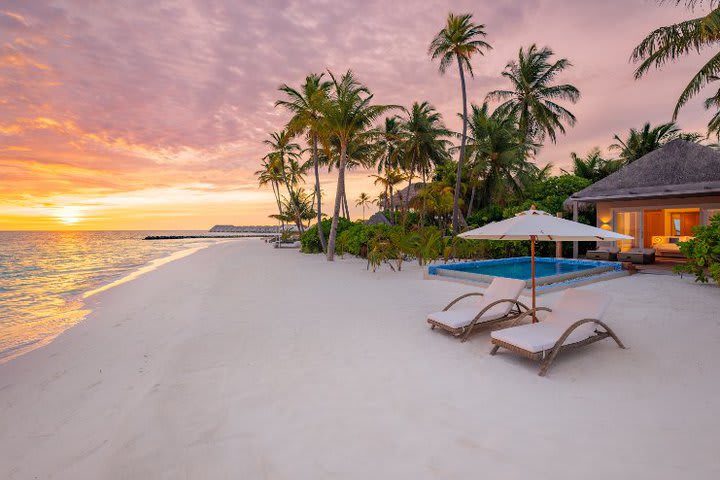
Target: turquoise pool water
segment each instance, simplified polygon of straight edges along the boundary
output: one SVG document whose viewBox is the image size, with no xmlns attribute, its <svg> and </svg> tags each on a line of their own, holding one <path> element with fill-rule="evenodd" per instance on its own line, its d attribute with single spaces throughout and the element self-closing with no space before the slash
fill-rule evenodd
<svg viewBox="0 0 720 480">
<path fill-rule="evenodd" d="M 453 270 L 477 274 L 516 279 L 525 280 L 531 279 L 531 260 L 522 259 L 514 262 L 498 263 L 474 263 L 468 264 L 462 268 L 453 268 Z M 555 262 L 536 261 L 536 278 L 579 272 L 598 267 L 593 264 L 563 262 L 559 261 Z"/>
</svg>

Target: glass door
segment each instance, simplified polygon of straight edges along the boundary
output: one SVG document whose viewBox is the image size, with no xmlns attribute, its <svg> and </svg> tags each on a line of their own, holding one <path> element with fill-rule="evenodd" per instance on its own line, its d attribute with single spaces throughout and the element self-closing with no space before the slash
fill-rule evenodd
<svg viewBox="0 0 720 480">
<path fill-rule="evenodd" d="M 641 240 L 640 215 L 640 211 L 621 211 L 619 212 L 615 212 L 615 227 L 617 232 L 626 235 L 632 236 L 634 240 L 622 240 L 617 242 L 621 251 L 626 251 L 638 246 Z"/>
</svg>

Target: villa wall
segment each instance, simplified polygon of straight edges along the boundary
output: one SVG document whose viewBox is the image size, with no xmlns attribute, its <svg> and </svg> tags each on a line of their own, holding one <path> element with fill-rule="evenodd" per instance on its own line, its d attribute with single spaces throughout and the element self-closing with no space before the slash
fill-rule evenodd
<svg viewBox="0 0 720 480">
<path fill-rule="evenodd" d="M 714 210 L 720 211 L 720 195 L 713 196 L 677 197 L 672 197 L 656 199 L 620 200 L 616 201 L 600 202 L 596 203 L 597 213 L 597 226 L 605 229 L 616 230 L 615 219 L 614 213 L 618 211 L 638 211 L 664 209 L 700 208 L 700 224 L 707 224 L 711 211 Z M 640 215 L 641 231 L 642 233 L 642 215 Z M 607 242 L 598 242 L 599 246 Z"/>
<path fill-rule="evenodd" d="M 609 225 L 612 230 L 614 228 L 613 210 L 626 210 L 637 209 L 641 210 L 650 209 L 687 208 L 699 208 L 702 210 L 711 210 L 720 209 L 720 195 L 715 196 L 687 197 L 672 197 L 657 199 L 623 200 L 597 203 L 597 226 Z M 706 218 L 701 215 L 701 223 L 705 224 Z"/>
</svg>

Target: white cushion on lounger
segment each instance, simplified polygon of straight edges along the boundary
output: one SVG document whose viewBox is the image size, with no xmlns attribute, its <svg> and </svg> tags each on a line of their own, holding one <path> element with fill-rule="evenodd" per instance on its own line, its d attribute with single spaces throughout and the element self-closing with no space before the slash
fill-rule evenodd
<svg viewBox="0 0 720 480">
<path fill-rule="evenodd" d="M 502 299 L 517 299 L 525 286 L 525 281 L 496 277 L 485 291 L 483 296 L 478 298 L 482 299 L 472 307 L 467 306 L 454 308 L 452 307 L 447 311 L 435 312 L 428 315 L 428 319 L 447 326 L 451 328 L 461 328 L 469 325 L 482 309 L 489 304 Z M 482 316 L 481 321 L 490 321 L 507 315 L 514 304 L 510 302 L 502 302 L 492 307 Z"/>
<path fill-rule="evenodd" d="M 518 326 L 500 330 L 491 333 L 491 337 L 516 346 L 531 352 L 538 352 L 552 348 L 566 330 L 575 322 L 584 319 L 601 319 L 610 302 L 610 297 L 600 292 L 584 290 L 570 289 L 564 291 L 562 296 L 546 319 L 538 323 Z M 564 344 L 579 342 L 595 334 L 596 323 L 587 323 L 577 328 L 569 335 Z"/>
<path fill-rule="evenodd" d="M 483 307 L 475 308 L 462 308 L 452 309 L 445 311 L 435 312 L 428 315 L 428 319 L 449 327 L 454 329 L 458 328 L 462 328 L 470 324 L 475 317 L 479 314 Z M 500 305 L 492 308 L 482 316 L 482 321 L 490 321 L 506 315 L 504 312 L 494 312 Z"/>
<path fill-rule="evenodd" d="M 491 283 L 486 289 L 483 296 L 484 305 L 503 299 L 517 299 L 520 295 L 525 287 L 525 281 L 521 280 L 499 277 L 495 277 Z M 503 314 L 507 314 L 514 305 L 509 302 L 504 302 L 491 309 L 488 313 L 498 311 L 503 311 Z"/>
<path fill-rule="evenodd" d="M 560 326 L 542 322 L 529 324 L 497 330 L 491 333 L 491 337 L 510 344 L 530 352 L 538 352 L 552 348 L 564 331 Z"/>
<path fill-rule="evenodd" d="M 576 322 L 583 319 L 601 319 L 610 303 L 611 299 L 608 295 L 601 292 L 588 290 L 582 290 L 571 288 L 564 291 L 561 297 L 543 322 L 544 323 L 556 324 L 564 330 Z M 598 324 L 591 323 L 587 323 L 574 330 L 571 336 L 575 337 L 580 336 L 584 339 L 593 334 Z"/>
</svg>

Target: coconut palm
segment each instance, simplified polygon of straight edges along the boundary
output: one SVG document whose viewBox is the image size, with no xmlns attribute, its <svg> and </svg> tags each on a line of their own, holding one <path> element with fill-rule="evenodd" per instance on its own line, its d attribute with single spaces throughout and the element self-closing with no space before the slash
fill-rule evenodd
<svg viewBox="0 0 720 480">
<path fill-rule="evenodd" d="M 527 159 L 526 152 L 530 146 L 516 126 L 515 117 L 501 110 L 497 110 L 490 115 L 488 104 L 484 102 L 483 106 L 472 105 L 469 123 L 470 133 L 467 157 L 471 165 L 470 173 L 475 176 L 472 188 L 477 188 L 477 199 L 482 208 L 493 204 L 504 205 L 510 192 L 518 194 L 522 192 L 524 183 L 518 179 L 521 174 L 536 167 Z M 471 192 L 471 196 L 475 202 L 475 194 Z"/>
<path fill-rule="evenodd" d="M 272 132 L 269 139 L 262 142 L 269 147 L 270 151 L 262 160 L 270 160 L 279 162 L 283 180 L 289 195 L 291 194 L 292 184 L 288 177 L 288 171 L 287 169 L 289 160 L 298 160 L 300 155 L 301 150 L 300 145 L 292 141 L 294 136 L 286 129 L 276 132 Z"/>
<path fill-rule="evenodd" d="M 658 28 L 649 34 L 632 52 L 631 59 L 640 64 L 634 73 L 637 80 L 645 75 L 652 67 L 660 68 L 667 63 L 688 55 L 710 49 L 713 55 L 692 78 L 681 93 L 674 108 L 672 120 L 676 120 L 679 110 L 704 87 L 714 80 L 720 73 L 720 52 L 717 47 L 720 43 L 720 0 L 672 0 L 677 4 L 683 3 L 690 9 L 705 4 L 712 9 L 705 15 L 672 25 Z M 710 131 L 719 132 L 714 123 L 717 113 L 709 124 Z M 705 102 L 705 108 L 717 108 L 717 102 Z"/>
<path fill-rule="evenodd" d="M 392 212 L 394 209 L 393 201 L 394 191 L 394 187 L 405 180 L 405 176 L 399 169 L 387 169 L 384 175 L 371 175 L 371 177 L 375 178 L 374 183 L 376 185 L 381 185 L 385 191 L 386 207 Z"/>
<path fill-rule="evenodd" d="M 369 89 L 359 82 L 351 71 L 347 72 L 337 79 L 331 72 L 332 85 L 328 100 L 322 107 L 322 125 L 325 136 L 329 141 L 336 140 L 339 144 L 338 178 L 333 215 L 327 249 L 327 260 L 334 261 L 334 253 L 341 203 L 345 193 L 345 174 L 348 158 L 348 146 L 354 141 L 360 145 L 362 139 L 375 137 L 378 133 L 371 129 L 373 122 L 390 109 L 395 107 L 383 105 L 372 105 L 373 96 Z"/>
<path fill-rule="evenodd" d="M 367 135 L 358 136 L 354 138 L 348 143 L 346 151 L 346 162 L 345 166 L 346 172 L 357 168 L 364 169 L 370 169 L 374 167 L 381 146 L 375 141 L 371 131 L 367 131 Z M 337 138 L 333 138 L 326 142 L 326 147 L 320 155 L 321 163 L 327 165 L 329 174 L 335 169 L 339 168 L 340 156 L 340 146 Z M 341 205 L 341 213 L 346 218 L 350 219 L 349 207 L 346 192 L 344 192 Z"/>
<path fill-rule="evenodd" d="M 661 124 L 653 127 L 649 122 L 644 124 L 640 130 L 631 128 L 628 134 L 624 140 L 620 138 L 616 133 L 613 138 L 617 143 L 610 145 L 609 149 L 618 151 L 620 158 L 625 165 L 629 164 L 649 153 L 660 148 L 668 142 L 678 138 L 681 134 L 680 130 L 674 122 Z M 687 136 L 684 138 L 691 140 Z"/>
<path fill-rule="evenodd" d="M 279 160 L 263 159 L 261 169 L 255 172 L 255 174 L 258 178 L 259 182 L 259 186 L 271 185 L 278 209 L 278 218 L 283 216 L 280 191 L 280 184 L 284 181 L 284 176 L 282 172 L 282 167 Z M 284 226 L 284 219 L 281 220 Z"/>
<path fill-rule="evenodd" d="M 575 116 L 558 102 L 565 101 L 575 104 L 581 96 L 577 88 L 570 84 L 553 84 L 555 78 L 572 65 L 567 59 L 551 60 L 554 54 L 553 50 L 548 47 L 539 48 L 534 44 L 527 49 L 520 48 L 517 59 L 509 62 L 501 74 L 511 82 L 511 90 L 496 90 L 488 93 L 486 100 L 494 100 L 503 102 L 498 109 L 517 117 L 520 131 L 524 134 L 526 141 L 541 144 L 546 136 L 555 144 L 558 132 L 565 134 L 565 124 L 572 126 L 577 122 Z"/>
<path fill-rule="evenodd" d="M 379 130 L 378 137 L 376 141 L 378 158 L 377 159 L 377 172 L 381 173 L 398 167 L 398 145 L 400 140 L 399 121 L 396 115 L 385 118 L 383 125 Z"/>
<path fill-rule="evenodd" d="M 292 88 L 287 85 L 282 85 L 279 90 L 286 94 L 287 100 L 280 100 L 276 102 L 276 106 L 281 106 L 290 111 L 293 115 L 288 124 L 288 128 L 291 132 L 306 133 L 311 149 L 315 181 L 314 192 L 318 226 L 322 219 L 322 198 L 319 174 L 318 144 L 321 133 L 322 117 L 321 110 L 323 102 L 327 101 L 327 96 L 332 82 L 322 80 L 325 74 L 311 74 L 306 77 L 305 82 L 299 89 Z M 326 243 L 322 227 L 317 229 L 319 238 L 322 248 L 326 251 Z"/>
<path fill-rule="evenodd" d="M 571 173 L 576 176 L 587 179 L 594 183 L 617 171 L 622 165 L 622 161 L 618 160 L 610 160 L 603 158 L 599 148 L 595 147 L 586 154 L 585 157 L 581 157 L 574 152 L 571 153 L 571 158 L 573 162 L 573 168 L 569 171 L 561 168 L 562 173 Z"/>
<path fill-rule="evenodd" d="M 359 207 L 362 207 L 362 219 L 364 222 L 365 218 L 365 208 L 369 206 L 373 203 L 373 201 L 367 193 L 363 192 L 361 192 L 357 200 L 355 205 Z"/>
<path fill-rule="evenodd" d="M 296 188 L 291 190 L 289 197 L 284 197 L 282 202 L 287 221 L 293 221 L 301 234 L 304 232 L 304 221 L 312 220 L 316 213 L 313 207 L 314 200 L 312 196 L 307 194 L 303 188 Z"/>
<path fill-rule="evenodd" d="M 445 162 L 448 158 L 448 149 L 451 144 L 447 139 L 452 133 L 443 125 L 441 114 L 435 110 L 433 106 L 426 102 L 419 103 L 415 102 L 410 109 L 400 121 L 399 128 L 399 142 L 398 149 L 402 166 L 408 179 L 408 193 L 405 203 L 404 210 L 408 210 L 413 176 L 418 172 L 424 185 L 427 181 L 427 176 L 434 166 Z"/>
<path fill-rule="evenodd" d="M 428 52 L 433 60 L 440 59 L 439 69 L 441 74 L 444 74 L 449 66 L 456 61 L 458 66 L 461 85 L 463 116 L 463 122 L 454 194 L 453 221 L 453 233 L 457 234 L 459 230 L 459 203 L 463 163 L 465 156 L 465 149 L 467 133 L 467 101 L 465 79 L 465 70 L 467 70 L 471 77 L 474 76 L 471 61 L 472 57 L 477 54 L 483 55 L 484 51 L 493 48 L 482 39 L 486 37 L 484 26 L 473 23 L 471 14 L 455 15 L 450 13 L 447 18 L 445 26 L 440 30 L 430 44 Z"/>
</svg>

